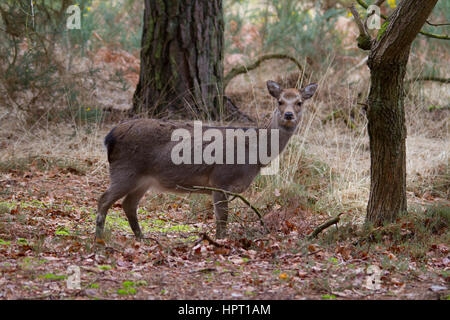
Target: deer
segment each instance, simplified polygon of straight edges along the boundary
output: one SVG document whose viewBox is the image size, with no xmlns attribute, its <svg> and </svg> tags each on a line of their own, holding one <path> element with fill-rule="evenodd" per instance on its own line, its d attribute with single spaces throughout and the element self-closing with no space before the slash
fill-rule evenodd
<svg viewBox="0 0 450 320">
<path fill-rule="evenodd" d="M 226 192 L 215 191 L 208 188 L 238 193 L 244 192 L 267 163 L 259 162 L 229 163 L 221 161 L 203 163 L 173 163 L 173 151 L 178 142 L 173 140 L 173 133 L 177 130 L 185 130 L 182 132 L 192 133 L 195 129 L 191 122 L 162 120 L 158 119 L 134 119 L 119 124 L 108 133 L 104 141 L 107 151 L 107 158 L 109 163 L 110 181 L 109 187 L 101 196 L 98 201 L 95 238 L 99 241 L 103 241 L 105 220 L 109 209 L 119 199 L 123 198 L 122 207 L 137 241 L 144 239 L 138 222 L 137 213 L 138 204 L 148 190 L 152 189 L 158 192 L 183 193 L 197 192 L 212 195 L 216 225 L 216 239 L 227 238 L 228 204 L 229 197 Z M 301 118 L 304 102 L 312 97 L 318 88 L 317 83 L 312 83 L 300 89 L 292 88 L 283 89 L 279 83 L 270 80 L 266 83 L 269 94 L 279 102 L 274 110 L 269 125 L 262 128 L 255 128 L 259 137 L 263 129 L 268 130 L 269 139 L 268 146 L 272 143 L 273 132 L 277 132 L 278 151 L 270 155 L 270 161 L 278 156 L 284 149 L 295 132 Z M 231 128 L 202 125 L 201 130 L 214 129 L 216 134 L 225 132 Z M 247 140 L 244 147 L 247 157 L 254 151 Z M 252 128 L 236 127 L 244 133 Z M 195 143 L 187 147 L 193 149 L 198 148 Z M 206 146 L 205 141 L 200 141 L 201 146 Z M 195 190 L 196 186 L 205 188 Z M 233 160 L 238 156 L 235 152 Z M 223 149 L 224 153 L 230 150 Z"/>
</svg>

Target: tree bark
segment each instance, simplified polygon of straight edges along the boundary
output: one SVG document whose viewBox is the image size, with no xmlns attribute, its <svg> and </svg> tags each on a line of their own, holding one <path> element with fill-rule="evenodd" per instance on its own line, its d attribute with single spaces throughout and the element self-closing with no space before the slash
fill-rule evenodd
<svg viewBox="0 0 450 320">
<path fill-rule="evenodd" d="M 181 114 L 186 117 L 206 117 L 212 119 L 218 119 L 223 105 L 223 34 L 224 26 L 222 0 L 145 0 L 144 23 L 142 41 L 140 78 L 133 99 L 133 113 L 146 112 L 151 116 L 159 117 L 170 116 Z"/>
<path fill-rule="evenodd" d="M 385 31 L 380 30 L 377 39 L 372 42 L 368 63 L 371 73 L 371 85 L 368 100 L 368 129 L 370 141 L 371 165 L 371 182 L 366 221 L 378 226 L 396 219 L 398 214 L 407 210 L 406 189 L 406 134 L 403 85 L 411 44 L 435 6 L 437 0 L 402 0 L 389 18 Z"/>
</svg>

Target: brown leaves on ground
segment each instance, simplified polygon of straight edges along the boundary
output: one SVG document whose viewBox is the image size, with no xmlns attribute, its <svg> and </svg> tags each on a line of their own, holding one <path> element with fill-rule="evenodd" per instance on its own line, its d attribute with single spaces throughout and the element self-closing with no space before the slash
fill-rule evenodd
<svg viewBox="0 0 450 320">
<path fill-rule="evenodd" d="M 263 234 L 257 221 L 243 225 L 236 223 L 230 225 L 230 239 L 214 240 L 214 220 L 203 216 L 192 218 L 189 207 L 179 199 L 158 203 L 159 196 L 143 203 L 145 208 L 155 208 L 150 212 L 140 212 L 140 224 L 148 224 L 144 242 L 136 242 L 119 205 L 110 210 L 111 230 L 105 242 L 94 242 L 96 200 L 107 183 L 102 175 L 89 176 L 67 168 L 54 168 L 48 171 L 41 171 L 36 167 L 27 172 L 11 171 L 0 176 L 0 299 L 254 299 L 356 299 L 403 298 L 414 299 L 448 297 L 449 268 L 450 264 L 448 244 L 440 242 L 431 245 L 424 257 L 417 259 L 409 255 L 406 249 L 384 235 L 385 239 L 376 243 L 356 238 L 350 233 L 349 239 L 328 241 L 323 233 L 315 242 L 306 241 L 306 236 L 328 217 L 318 215 L 299 207 L 275 209 L 264 217 L 271 230 L 271 234 Z M 80 289 L 70 289 L 67 285 L 71 266 L 79 267 Z M 154 220 L 161 224 L 172 223 L 190 227 L 183 229 L 162 229 Z M 368 279 L 372 276 L 381 284 L 378 289 L 371 288 Z M 368 273 L 368 266 L 376 266 L 377 274 Z M 403 224 L 402 229 L 413 230 L 413 225 Z M 334 226 L 323 232 L 331 234 Z"/>
</svg>

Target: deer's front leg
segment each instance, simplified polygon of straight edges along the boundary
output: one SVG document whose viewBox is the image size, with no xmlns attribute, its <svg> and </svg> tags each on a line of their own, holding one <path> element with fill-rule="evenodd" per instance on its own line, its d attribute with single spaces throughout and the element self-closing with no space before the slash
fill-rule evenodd
<svg viewBox="0 0 450 320">
<path fill-rule="evenodd" d="M 227 230 L 228 210 L 228 199 L 225 193 L 219 192 L 213 192 L 212 196 L 213 196 L 214 209 L 215 213 L 216 221 L 216 238 L 218 239 L 225 238 L 227 234 Z"/>
</svg>

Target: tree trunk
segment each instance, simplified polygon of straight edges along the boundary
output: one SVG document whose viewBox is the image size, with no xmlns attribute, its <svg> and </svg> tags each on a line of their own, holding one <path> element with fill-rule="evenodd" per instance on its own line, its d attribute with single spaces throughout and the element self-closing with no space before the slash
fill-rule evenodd
<svg viewBox="0 0 450 320">
<path fill-rule="evenodd" d="M 406 197 L 406 150 L 405 145 L 406 135 L 405 118 L 403 102 L 403 83 L 406 67 L 406 61 L 399 61 L 389 67 L 381 66 L 371 66 L 371 87 L 369 96 L 368 127 L 370 142 L 371 164 L 371 184 L 369 201 L 367 211 L 367 220 L 377 225 L 381 225 L 385 221 L 394 221 L 399 212 L 403 212 L 407 210 Z"/>
<path fill-rule="evenodd" d="M 371 86 L 368 101 L 368 127 L 370 142 L 371 164 L 371 185 L 366 220 L 378 226 L 395 220 L 399 213 L 407 211 L 406 190 L 406 135 L 403 85 L 411 44 L 435 6 L 437 0 L 402 0 L 389 18 L 385 31 L 380 30 L 378 37 L 372 43 L 368 63 L 371 73 Z"/>
<path fill-rule="evenodd" d="M 151 116 L 159 117 L 180 114 L 185 117 L 205 117 L 213 119 L 219 118 L 221 109 L 223 105 L 223 32 L 224 28 L 222 0 L 146 0 L 145 5 L 143 34 L 142 39 L 140 78 L 133 99 L 133 113 L 146 112 Z"/>
</svg>

